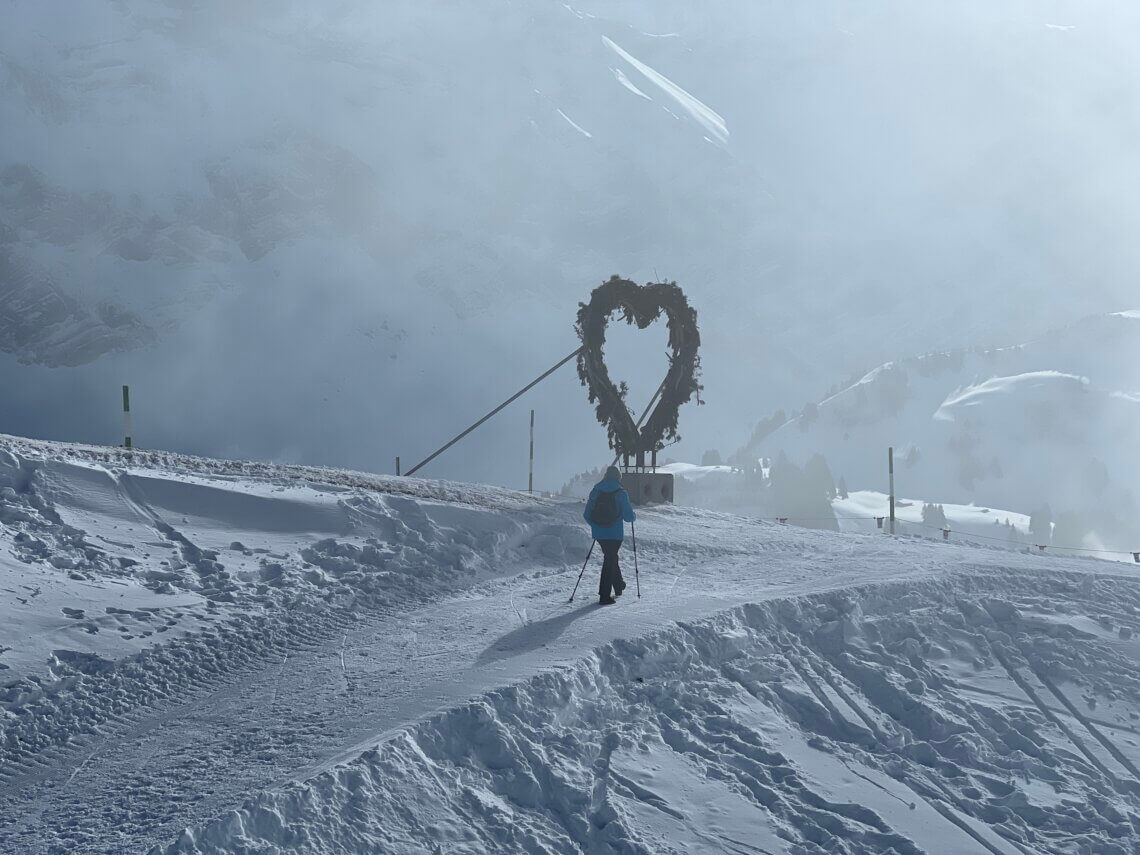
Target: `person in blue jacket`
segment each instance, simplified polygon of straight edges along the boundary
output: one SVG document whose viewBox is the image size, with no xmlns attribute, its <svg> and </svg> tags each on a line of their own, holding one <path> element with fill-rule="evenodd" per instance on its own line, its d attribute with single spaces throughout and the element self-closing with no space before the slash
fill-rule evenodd
<svg viewBox="0 0 1140 855">
<path fill-rule="evenodd" d="M 584 518 L 591 526 L 593 537 L 601 547 L 604 556 L 599 587 L 599 603 L 603 605 L 615 604 L 615 596 L 620 596 L 626 587 L 619 565 L 618 555 L 624 536 L 624 522 L 634 522 L 636 518 L 628 493 L 621 487 L 621 471 L 615 466 L 610 466 L 606 471 L 604 478 L 593 487 L 585 507 Z"/>
</svg>

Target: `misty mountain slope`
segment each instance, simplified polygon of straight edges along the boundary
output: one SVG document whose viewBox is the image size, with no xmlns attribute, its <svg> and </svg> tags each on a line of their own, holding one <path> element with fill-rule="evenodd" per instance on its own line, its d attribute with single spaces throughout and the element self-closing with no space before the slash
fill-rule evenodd
<svg viewBox="0 0 1140 855">
<path fill-rule="evenodd" d="M 625 561 L 630 587 L 612 609 L 591 604 L 596 562 L 573 605 L 565 603 L 588 546 L 579 503 L 544 500 L 496 488 L 2 438 L 0 456 L 0 841 L 19 853 L 135 851 L 206 852 L 479 851 L 924 852 L 1117 851 L 1134 833 L 1139 756 L 1130 710 L 1138 701 L 1136 574 L 1091 562 L 897 538 L 793 529 L 695 509 L 657 507 L 638 516 L 639 574 Z"/>
<path fill-rule="evenodd" d="M 1140 350 L 1140 327 L 1134 312 L 1091 317 L 1019 346 L 983 351 L 938 353 L 887 363 L 773 429 L 760 432 L 748 446 L 748 453 L 774 457 L 782 451 L 801 463 L 814 452 L 824 453 L 837 479 L 842 475 L 852 489 L 882 489 L 886 483 L 886 447 L 896 448 L 896 475 L 899 492 L 935 501 L 968 502 L 1030 512 L 1049 502 L 1058 513 L 1062 510 L 1129 519 L 1135 512 L 1134 484 L 1140 473 L 1140 461 L 1128 440 L 1140 427 L 1140 404 L 1133 367 Z"/>
<path fill-rule="evenodd" d="M 573 347 L 572 321 L 578 301 L 610 274 L 679 280 L 701 313 L 708 408 L 686 416 L 693 459 L 766 411 L 799 403 L 852 364 L 875 365 L 898 352 L 1008 339 L 1126 300 L 1135 263 L 1131 203 L 1100 190 L 1125 184 L 1136 169 L 1135 150 L 1110 142 L 1127 136 L 1129 112 L 1099 94 L 1137 75 L 1118 13 L 1064 9 L 1073 29 L 1051 29 L 1048 11 L 1026 1 L 998 13 L 976 8 L 947 20 L 920 10 L 791 9 L 733 2 L 697 14 L 690 4 L 621 2 L 600 8 L 540 1 L 429 11 L 422 4 L 353 2 L 317 12 L 305 3 L 89 3 L 62 21 L 50 8 L 25 0 L 6 4 L 0 28 L 1 223 L 5 302 L 0 373 L 11 400 L 2 429 L 32 434 L 110 440 L 117 420 L 95 391 L 133 382 L 150 397 L 149 444 L 191 451 L 386 467 L 452 411 L 426 403 L 412 421 L 389 406 L 415 383 L 478 412 L 502 392 L 487 381 L 504 365 L 520 366 L 520 385 Z M 567 452 L 549 466 L 553 485 L 605 450 L 584 406 L 567 406 L 570 384 L 535 399 L 554 415 L 548 445 Z M 507 484 L 503 463 L 518 437 L 500 431 L 479 436 L 481 453 L 447 458 L 439 471 Z M 236 411 L 235 397 L 264 393 L 222 432 L 205 413 Z M 390 439 L 383 450 L 360 438 L 359 423 Z M 309 414 L 327 406 L 353 413 L 318 423 Z"/>
<path fill-rule="evenodd" d="M 138 317 L 107 302 L 86 306 L 57 287 L 45 272 L 3 243 L 4 230 L 0 230 L 0 346 L 23 364 L 36 363 L 52 367 L 84 364 L 110 352 L 126 351 L 154 342 L 155 334 Z"/>
</svg>

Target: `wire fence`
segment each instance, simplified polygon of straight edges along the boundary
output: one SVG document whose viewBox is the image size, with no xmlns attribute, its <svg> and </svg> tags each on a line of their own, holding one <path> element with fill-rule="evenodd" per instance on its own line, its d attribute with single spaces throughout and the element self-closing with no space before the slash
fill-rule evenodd
<svg viewBox="0 0 1140 855">
<path fill-rule="evenodd" d="M 881 530 L 889 520 L 889 516 L 861 516 L 835 515 L 830 517 L 799 517 L 787 516 L 755 517 L 755 519 L 783 524 L 801 522 L 833 522 L 840 523 L 846 521 L 875 521 Z M 1018 547 L 1035 548 L 1042 554 L 1050 550 L 1092 554 L 1123 556 L 1131 556 L 1135 563 L 1140 564 L 1140 551 L 1099 549 L 1087 547 L 1064 546 L 1030 542 L 1017 544 Z M 976 539 L 1000 543 L 1008 546 L 1012 543 L 1008 537 L 997 537 L 974 533 L 957 531 L 951 528 L 926 523 L 900 519 L 896 517 L 895 524 L 928 529 L 942 532 L 944 542 L 949 540 L 950 534 L 955 533 L 966 540 Z"/>
</svg>

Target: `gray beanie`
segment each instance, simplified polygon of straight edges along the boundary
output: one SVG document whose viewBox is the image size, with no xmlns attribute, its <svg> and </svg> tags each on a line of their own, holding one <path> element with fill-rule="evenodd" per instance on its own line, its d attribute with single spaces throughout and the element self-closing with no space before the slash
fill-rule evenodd
<svg viewBox="0 0 1140 855">
<path fill-rule="evenodd" d="M 621 481 L 621 473 L 617 466 L 610 465 L 605 472 L 605 479 L 608 480 Z"/>
</svg>

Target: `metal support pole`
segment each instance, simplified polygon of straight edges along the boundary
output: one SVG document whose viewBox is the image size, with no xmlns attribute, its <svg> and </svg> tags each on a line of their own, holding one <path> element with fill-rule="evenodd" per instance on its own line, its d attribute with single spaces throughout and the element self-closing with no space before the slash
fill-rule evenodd
<svg viewBox="0 0 1140 855">
<path fill-rule="evenodd" d="M 890 493 L 889 500 L 889 510 L 890 526 L 889 531 L 892 536 L 896 533 L 896 516 L 895 509 L 896 503 L 894 477 L 894 464 L 893 447 L 890 447 L 888 451 L 889 479 L 889 489 Z"/>
<path fill-rule="evenodd" d="M 132 436 L 130 412 L 129 385 L 123 385 L 122 389 L 123 401 L 124 425 L 124 447 L 129 449 L 132 448 Z"/>
<path fill-rule="evenodd" d="M 667 376 L 661 383 L 652 397 L 635 425 L 635 430 L 639 431 L 644 421 L 657 400 L 663 391 Z M 619 459 L 623 456 L 623 452 L 617 452 L 611 465 L 617 465 Z M 629 455 L 627 452 L 624 456 L 624 468 L 628 470 L 629 466 Z M 644 452 L 642 450 L 641 454 L 643 459 Z"/>
<path fill-rule="evenodd" d="M 436 451 L 410 469 L 406 474 L 410 476 L 484 423 L 565 364 L 578 356 L 583 348 L 578 348 L 534 380 L 513 395 Z"/>
<path fill-rule="evenodd" d="M 528 486 L 528 493 L 533 493 L 534 446 L 535 411 L 531 408 L 530 413 L 530 436 L 529 459 Z"/>
</svg>

